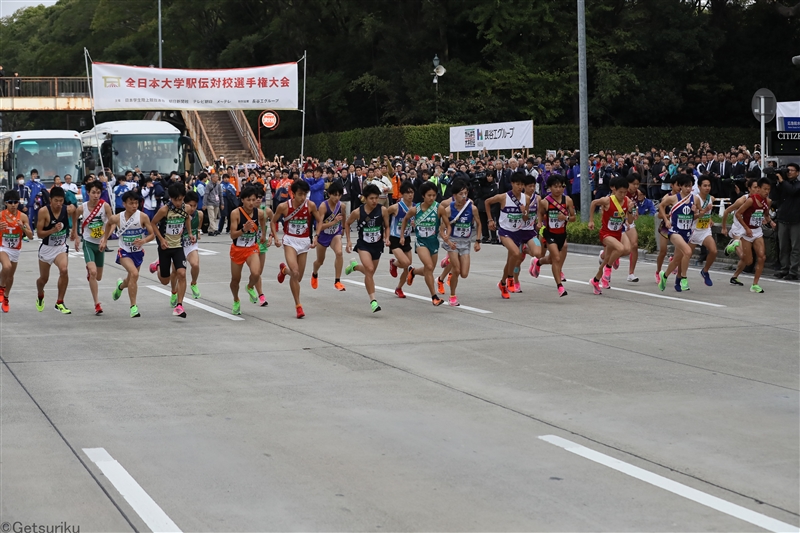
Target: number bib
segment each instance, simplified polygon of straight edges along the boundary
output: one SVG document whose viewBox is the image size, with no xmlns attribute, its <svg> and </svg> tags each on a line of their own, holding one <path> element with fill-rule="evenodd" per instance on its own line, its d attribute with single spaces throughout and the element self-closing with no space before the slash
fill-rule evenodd
<svg viewBox="0 0 800 533">
<path fill-rule="evenodd" d="M 472 231 L 472 226 L 471 222 L 456 222 L 452 225 L 453 231 L 453 237 L 458 238 L 470 238 Z"/>
<path fill-rule="evenodd" d="M 362 238 L 364 242 L 371 244 L 378 243 L 381 239 L 381 226 L 367 226 L 362 229 Z"/>
<path fill-rule="evenodd" d="M 12 249 L 16 249 L 20 248 L 22 235 L 15 233 L 4 233 L 2 236 L 2 246 L 6 248 Z"/>
<path fill-rule="evenodd" d="M 336 224 L 324 230 L 323 233 L 330 235 L 336 235 L 339 231 L 341 227 L 341 223 L 337 222 Z"/>
<path fill-rule="evenodd" d="M 688 210 L 683 208 L 681 213 L 677 214 L 677 229 L 682 230 L 692 230 L 692 223 L 694 219 L 693 215 L 691 212 L 691 208 L 688 208 L 689 212 L 688 214 L 683 211 Z"/>
<path fill-rule="evenodd" d="M 168 217 L 166 220 L 166 234 L 171 236 L 178 235 L 182 233 L 184 229 L 185 219 L 181 217 Z"/>
<path fill-rule="evenodd" d="M 49 246 L 65 246 L 67 239 L 67 230 L 65 226 L 62 230 L 52 233 L 49 237 Z"/>
<path fill-rule="evenodd" d="M 708 229 L 710 225 L 710 216 L 703 216 L 697 220 L 696 227 L 698 229 Z"/>
<path fill-rule="evenodd" d="M 303 219 L 297 220 L 298 219 L 293 219 L 288 222 L 288 233 L 291 235 L 304 235 L 308 230 L 308 223 L 307 219 Z"/>
<path fill-rule="evenodd" d="M 246 248 L 251 247 L 255 245 L 257 233 L 255 232 L 244 232 L 237 240 L 237 246 Z"/>
<path fill-rule="evenodd" d="M 565 227 L 567 221 L 558 219 L 559 212 L 550 210 L 552 211 L 548 211 L 548 227 L 554 229 L 559 229 Z"/>
<path fill-rule="evenodd" d="M 141 233 L 137 234 L 122 234 L 122 244 L 125 249 L 131 252 L 139 252 L 142 248 L 134 244 L 137 240 L 141 239 L 142 235 Z"/>
<path fill-rule="evenodd" d="M 512 230 L 517 230 L 521 228 L 523 224 L 523 217 L 522 213 L 507 213 L 507 220 L 509 225 Z"/>
<path fill-rule="evenodd" d="M 92 239 L 102 239 L 104 232 L 104 225 L 102 219 L 99 217 L 97 217 L 88 224 L 87 229 L 89 233 L 89 237 Z"/>
<path fill-rule="evenodd" d="M 749 226 L 757 228 L 763 226 L 764 213 L 764 209 L 756 209 L 752 214 L 749 222 Z"/>
</svg>

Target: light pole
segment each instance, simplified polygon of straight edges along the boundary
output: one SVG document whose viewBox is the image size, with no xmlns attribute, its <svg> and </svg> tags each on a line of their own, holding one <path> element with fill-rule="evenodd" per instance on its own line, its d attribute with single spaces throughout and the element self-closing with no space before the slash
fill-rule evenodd
<svg viewBox="0 0 800 533">
<path fill-rule="evenodd" d="M 158 0 L 158 40 L 159 64 L 159 68 L 162 68 L 163 64 L 162 63 L 162 17 L 161 4 L 161 0 Z"/>
<path fill-rule="evenodd" d="M 434 70 L 433 71 L 433 82 L 436 86 L 436 122 L 438 123 L 439 119 L 438 110 L 438 98 L 439 91 L 438 78 L 443 75 L 447 71 L 444 67 L 440 65 L 440 61 L 436 53 L 433 59 Z"/>
<path fill-rule="evenodd" d="M 588 101 L 586 53 L 585 1 L 577 0 L 578 22 L 579 100 L 580 158 L 578 162 L 580 170 L 581 200 L 580 210 L 582 222 L 588 222 L 591 215 L 590 210 L 591 194 L 589 160 L 588 117 Z"/>
</svg>

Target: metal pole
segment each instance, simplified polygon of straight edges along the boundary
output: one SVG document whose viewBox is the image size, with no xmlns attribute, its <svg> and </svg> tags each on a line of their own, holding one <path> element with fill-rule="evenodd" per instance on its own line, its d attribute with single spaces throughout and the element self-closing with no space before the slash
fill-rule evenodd
<svg viewBox="0 0 800 533">
<path fill-rule="evenodd" d="M 590 217 L 591 189 L 590 183 L 588 121 L 588 100 L 586 54 L 585 0 L 577 0 L 578 22 L 579 102 L 580 156 L 579 164 L 580 168 L 581 201 L 580 209 L 582 222 L 588 222 Z"/>
<path fill-rule="evenodd" d="M 302 169 L 303 160 L 304 156 L 304 141 L 305 129 L 306 107 L 306 88 L 307 56 L 307 51 L 304 51 L 304 55 L 302 59 L 304 63 L 303 93 L 303 101 L 302 120 L 301 143 L 300 168 Z"/>
<path fill-rule="evenodd" d="M 102 156 L 101 144 L 99 140 L 99 136 L 97 131 L 96 114 L 94 102 L 94 95 L 91 76 L 90 78 L 89 63 L 91 59 L 87 48 L 84 47 L 88 89 L 92 105 L 92 119 L 95 135 L 95 141 L 97 145 L 98 157 L 100 161 L 101 172 L 104 172 L 105 167 Z M 91 169 L 91 173 L 96 169 Z"/>
<path fill-rule="evenodd" d="M 162 68 L 162 17 L 161 4 L 161 0 L 158 0 L 158 33 L 159 47 L 158 45 L 159 53 L 159 68 Z"/>
<path fill-rule="evenodd" d="M 766 176 L 764 171 L 765 163 L 766 152 L 765 147 L 766 129 L 765 112 L 765 104 L 766 98 L 762 95 L 760 98 L 760 107 L 759 111 L 760 121 L 760 133 L 762 158 L 761 161 L 761 176 L 762 178 Z"/>
</svg>

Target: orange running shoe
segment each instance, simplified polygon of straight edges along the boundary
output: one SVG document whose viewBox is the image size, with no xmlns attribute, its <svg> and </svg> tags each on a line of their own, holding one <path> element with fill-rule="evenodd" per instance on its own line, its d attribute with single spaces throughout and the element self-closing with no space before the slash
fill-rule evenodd
<svg viewBox="0 0 800 533">
<path fill-rule="evenodd" d="M 346 289 L 344 285 L 341 282 L 337 281 L 334 285 L 335 289 L 339 291 L 345 291 Z"/>
<path fill-rule="evenodd" d="M 313 289 L 317 289 L 318 287 L 318 274 L 316 274 L 312 273 L 310 284 L 311 283 L 312 290 Z"/>
</svg>

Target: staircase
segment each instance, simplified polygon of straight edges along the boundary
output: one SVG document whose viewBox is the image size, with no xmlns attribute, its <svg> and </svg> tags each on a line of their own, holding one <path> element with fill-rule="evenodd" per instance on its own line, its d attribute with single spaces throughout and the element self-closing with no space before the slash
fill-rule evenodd
<svg viewBox="0 0 800 533">
<path fill-rule="evenodd" d="M 258 159 L 240 136 L 229 111 L 204 111 L 198 113 L 209 142 L 217 158 L 224 156 L 228 164 L 235 166 L 240 163 L 248 163 L 254 159 Z"/>
</svg>

